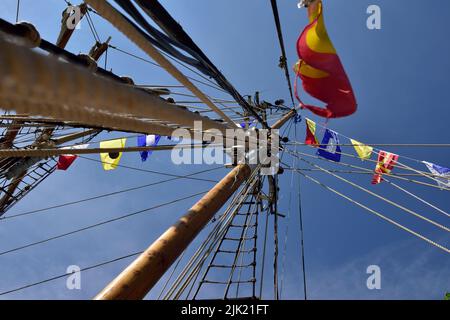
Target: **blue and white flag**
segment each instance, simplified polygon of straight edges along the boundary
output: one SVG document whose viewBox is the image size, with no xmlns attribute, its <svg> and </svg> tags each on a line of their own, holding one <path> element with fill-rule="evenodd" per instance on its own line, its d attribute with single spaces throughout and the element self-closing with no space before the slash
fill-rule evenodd
<svg viewBox="0 0 450 320">
<path fill-rule="evenodd" d="M 161 137 L 160 135 L 141 135 L 143 136 L 138 136 L 137 141 L 138 148 L 139 147 L 152 146 L 156 146 L 158 143 Z M 148 156 L 152 154 L 152 153 L 151 149 L 147 151 L 142 151 L 140 152 L 141 158 L 143 162 L 147 160 Z"/>
<path fill-rule="evenodd" d="M 330 129 L 326 129 L 323 139 L 319 148 L 317 152 L 318 155 L 322 157 L 336 162 L 340 162 L 341 156 L 341 149 L 339 145 L 339 141 L 338 134 Z"/>
<path fill-rule="evenodd" d="M 423 161 L 422 161 L 433 175 L 435 175 L 434 179 L 437 180 L 438 186 L 448 188 L 450 188 L 450 169 L 445 167 L 442 167 L 438 165 L 431 163 Z"/>
<path fill-rule="evenodd" d="M 256 126 L 256 120 L 253 120 L 253 121 L 249 123 L 248 127 L 250 128 Z M 246 129 L 247 123 L 245 122 L 243 122 L 239 124 L 240 127 L 244 129 Z"/>
</svg>

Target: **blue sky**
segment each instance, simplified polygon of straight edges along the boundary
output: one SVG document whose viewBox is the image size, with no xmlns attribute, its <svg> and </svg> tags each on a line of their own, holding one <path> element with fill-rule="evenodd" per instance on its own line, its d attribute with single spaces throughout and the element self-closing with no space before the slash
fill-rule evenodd
<svg viewBox="0 0 450 320">
<path fill-rule="evenodd" d="M 449 143 L 448 118 L 450 51 L 446 24 L 450 13 L 450 2 L 443 0 L 434 0 L 424 13 L 424 4 L 418 1 L 359 0 L 325 1 L 325 17 L 328 31 L 350 78 L 358 101 L 358 112 L 350 117 L 331 121 L 329 127 L 345 135 L 367 143 Z M 450 262 L 447 254 L 372 215 L 341 198 L 302 178 L 300 184 L 305 236 L 305 254 L 309 299 L 441 299 L 450 286 Z M 251 94 L 260 90 L 263 99 L 270 101 L 282 98 L 289 100 L 283 72 L 277 66 L 280 53 L 269 0 L 217 1 L 196 0 L 192 1 L 160 1 L 242 94 Z M 68 265 L 87 266 L 144 249 L 195 202 L 197 197 L 176 204 L 35 247 L 0 256 L 0 292 L 65 272 Z M 20 218 L 0 221 L 0 252 L 32 242 L 184 196 L 208 190 L 214 183 L 208 182 L 181 180 L 112 197 Z M 13 214 L 166 179 L 162 176 L 122 169 L 105 173 L 98 162 L 80 159 L 66 172 L 56 172 L 9 212 Z M 281 242 L 283 248 L 286 227 L 289 226 L 285 267 L 282 298 L 303 299 L 298 238 L 298 175 L 291 186 L 291 172 L 286 172 L 281 178 L 280 211 L 291 215 L 280 222 Z M 0 297 L 4 299 L 90 299 L 132 260 L 126 260 L 82 274 L 82 290 L 67 290 L 63 279 Z M 310 175 L 448 247 L 450 240 L 445 232 L 321 173 Z M 64 0 L 22 1 L 20 19 L 33 22 L 46 40 L 55 42 L 59 29 L 60 13 L 65 7 Z M 169 75 L 150 65 L 110 50 L 107 68 L 119 75 L 130 75 L 138 84 L 178 84 Z M 296 62 L 295 41 L 307 21 L 305 11 L 296 9 L 296 0 L 278 2 L 289 64 Z M 386 184 L 370 186 L 370 176 L 348 176 L 353 181 L 443 224 L 448 223 L 445 217 Z M 202 170 L 207 166 L 177 166 L 170 164 L 170 153 L 156 152 L 142 165 L 138 154 L 125 154 L 121 164 L 179 174 L 184 174 Z M 426 168 L 404 156 L 450 166 L 450 150 L 446 148 L 388 147 L 388 151 L 399 153 L 401 162 L 422 170 Z M 100 38 L 112 37 L 111 44 L 144 57 L 143 53 L 99 16 L 93 16 Z M 450 207 L 447 192 L 400 181 L 398 184 L 447 211 Z M 94 40 L 85 21 L 66 48 L 75 53 L 88 52 Z M 366 8 L 373 3 L 379 5 L 382 13 L 382 29 L 374 31 L 366 29 Z M 381 266 L 382 290 L 367 290 L 366 267 L 373 264 Z M 16 0 L 0 1 L 0 17 L 14 22 Z M 303 122 L 290 132 L 291 140 L 304 140 L 304 126 Z M 229 169 L 222 168 L 199 177 L 219 180 Z M 189 248 L 187 253 L 192 253 L 206 234 L 206 229 Z M 263 297 L 271 298 L 270 279 L 268 275 Z M 372 169 L 372 164 L 346 159 L 350 163 Z M 159 283 L 147 298 L 157 298 L 161 287 Z M 119 133 L 104 133 L 98 139 L 124 135 Z M 205 92 L 218 97 L 227 97 L 205 87 Z M 332 168 L 340 168 L 318 160 L 317 164 Z M 314 154 L 309 148 L 299 147 L 302 152 Z M 286 155 L 285 162 L 292 164 L 294 159 Z M 303 114 L 321 123 L 314 115 Z M 268 271 L 272 262 L 269 254 Z M 343 152 L 353 153 L 348 147 Z"/>
</svg>

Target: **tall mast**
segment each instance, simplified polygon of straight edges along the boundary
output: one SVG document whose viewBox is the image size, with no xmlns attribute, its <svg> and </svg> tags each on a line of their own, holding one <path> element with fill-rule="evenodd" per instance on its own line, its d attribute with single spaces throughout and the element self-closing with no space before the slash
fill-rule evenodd
<svg viewBox="0 0 450 320">
<path fill-rule="evenodd" d="M 170 227 L 137 258 L 93 299 L 104 300 L 143 299 L 150 290 L 158 281 L 187 247 L 195 238 L 217 212 L 228 200 L 234 193 L 250 176 L 253 170 L 247 164 L 242 164 L 237 166 L 230 172 L 207 193 L 182 217 L 175 224 Z M 279 119 L 272 127 L 272 129 L 278 129 L 284 125 L 288 120 L 295 116 L 296 111 L 292 110 Z"/>
</svg>

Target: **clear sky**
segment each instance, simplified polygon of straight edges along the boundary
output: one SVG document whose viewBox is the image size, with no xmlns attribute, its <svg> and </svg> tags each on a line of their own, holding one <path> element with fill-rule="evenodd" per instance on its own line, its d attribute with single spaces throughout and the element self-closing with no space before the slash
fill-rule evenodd
<svg viewBox="0 0 450 320">
<path fill-rule="evenodd" d="M 327 29 L 350 78 L 358 101 L 358 112 L 350 117 L 331 121 L 329 127 L 345 135 L 367 143 L 448 143 L 450 47 L 448 39 L 449 0 L 435 0 L 426 4 L 417 0 L 354 0 L 338 1 L 324 0 L 324 7 Z M 441 299 L 450 288 L 450 262 L 447 254 L 316 185 L 302 178 L 300 184 L 304 229 L 306 271 L 309 299 Z M 242 94 L 252 94 L 258 90 L 266 101 L 289 98 L 283 71 L 277 67 L 280 53 L 269 0 L 190 1 L 160 1 Z M 197 197 L 41 245 L 0 256 L 0 292 L 63 273 L 69 265 L 88 266 L 144 249 L 196 201 Z M 128 193 L 0 222 L 0 252 L 178 198 L 209 190 L 213 182 L 179 180 Z M 7 214 L 14 214 L 163 180 L 164 176 L 121 168 L 111 172 L 104 172 L 99 163 L 79 158 L 67 172 L 56 172 Z M 285 261 L 282 298 L 303 299 L 299 245 L 298 194 L 298 175 L 291 181 L 291 172 L 286 172 L 281 178 L 280 212 L 289 216 L 280 221 L 281 261 Z M 53 299 L 90 299 L 129 263 L 130 259 L 82 273 L 82 290 L 66 290 L 65 278 L 0 297 L 2 299 L 38 298 Z M 311 172 L 312 176 L 449 248 L 450 240 L 446 232 L 321 173 Z M 33 22 L 44 39 L 55 42 L 59 31 L 61 11 L 65 8 L 64 0 L 22 1 L 20 19 Z M 110 50 L 107 67 L 117 74 L 130 76 L 139 84 L 177 84 L 170 76 L 151 65 Z M 297 0 L 278 1 L 289 66 L 296 61 L 295 43 L 307 20 L 305 10 L 296 9 Z M 447 226 L 448 218 L 385 183 L 370 186 L 370 175 L 345 176 L 351 180 Z M 201 165 L 175 166 L 170 161 L 170 153 L 156 152 L 143 164 L 138 154 L 124 154 L 121 164 L 177 174 L 185 174 L 209 168 Z M 387 151 L 399 153 L 401 162 L 425 171 L 424 166 L 403 156 L 450 166 L 450 150 L 446 148 L 386 147 Z M 95 26 L 102 40 L 112 35 L 111 44 L 141 56 L 146 56 L 106 21 L 94 15 Z M 400 185 L 446 211 L 450 209 L 447 191 L 399 181 Z M 95 42 L 85 20 L 66 48 L 75 53 L 87 52 Z M 382 30 L 367 30 L 367 7 L 372 4 L 380 5 L 382 16 Z M 368 290 L 366 268 L 370 265 L 380 265 L 382 276 L 382 290 Z M 0 1 L 0 18 L 15 21 L 16 0 Z M 304 141 L 304 122 L 289 131 L 291 140 Z M 198 177 L 218 180 L 229 170 L 222 168 Z M 263 297 L 271 298 L 271 279 L 267 275 Z M 343 157 L 346 162 L 371 168 L 373 164 Z M 206 235 L 204 231 L 188 250 L 191 254 Z M 119 133 L 103 133 L 96 141 L 124 135 Z M 216 97 L 227 97 L 205 86 L 204 91 Z M 301 167 L 307 165 L 293 162 L 292 157 L 286 155 L 285 162 Z M 158 297 L 161 282 L 147 297 Z M 343 169 L 315 159 L 317 164 L 330 168 Z M 300 146 L 299 151 L 314 154 L 314 150 Z M 321 123 L 320 119 L 306 112 L 302 114 Z M 272 257 L 269 253 L 267 270 L 271 271 Z M 128 146 L 135 145 L 134 138 L 128 141 Z M 287 233 L 287 251 L 283 250 Z M 348 146 L 343 152 L 354 153 Z"/>
</svg>

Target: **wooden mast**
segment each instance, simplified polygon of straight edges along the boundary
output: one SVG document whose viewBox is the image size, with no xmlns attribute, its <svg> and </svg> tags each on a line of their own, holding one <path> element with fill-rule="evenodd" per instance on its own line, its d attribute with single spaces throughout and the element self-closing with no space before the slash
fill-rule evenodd
<svg viewBox="0 0 450 320">
<path fill-rule="evenodd" d="M 247 164 L 242 164 L 237 166 L 230 172 L 219 182 L 193 206 L 189 209 L 187 213 L 168 229 L 94 298 L 96 300 L 124 300 L 143 299 L 150 290 L 194 239 L 216 213 L 228 200 L 240 186 L 244 182 L 250 177 L 252 170 Z M 296 110 L 291 110 L 276 122 L 271 129 L 278 129 L 284 125 L 287 121 L 296 115 Z"/>
</svg>

